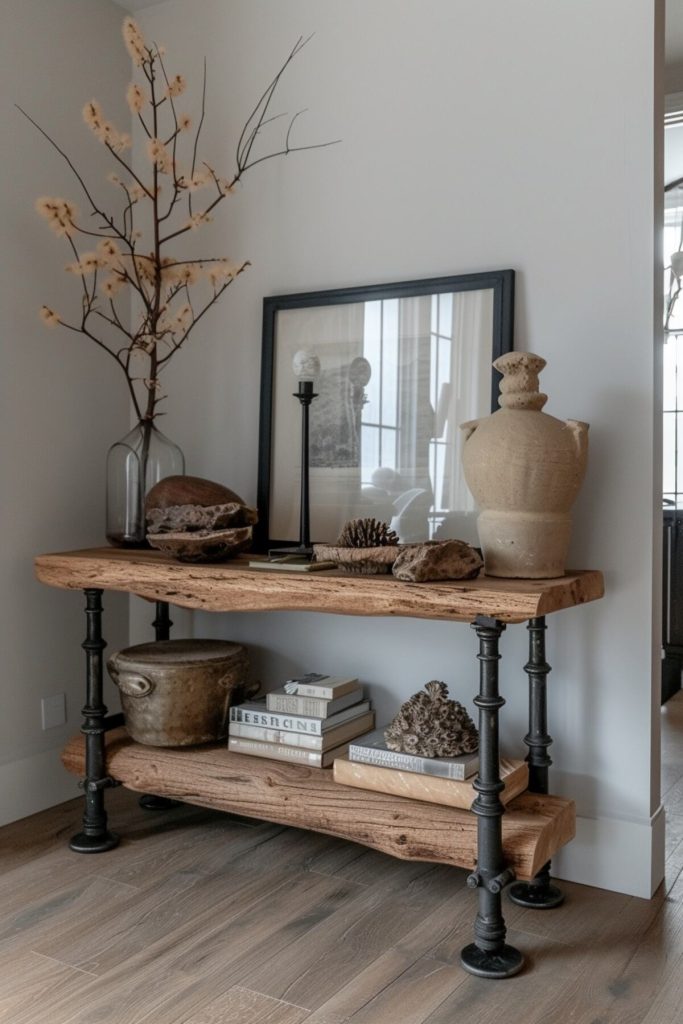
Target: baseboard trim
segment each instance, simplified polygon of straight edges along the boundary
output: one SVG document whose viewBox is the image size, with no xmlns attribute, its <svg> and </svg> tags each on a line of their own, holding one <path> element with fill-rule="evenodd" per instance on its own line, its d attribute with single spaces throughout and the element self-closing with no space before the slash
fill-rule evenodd
<svg viewBox="0 0 683 1024">
<path fill-rule="evenodd" d="M 576 837 L 553 858 L 552 874 L 558 878 L 643 898 L 650 899 L 664 878 L 664 853 L 665 819 L 664 809 L 661 805 L 650 820 L 642 822 L 607 818 L 577 818 Z"/>
<path fill-rule="evenodd" d="M 0 826 L 5 825 L 74 798 L 79 795 L 78 781 L 64 770 L 60 759 L 61 747 L 0 765 Z"/>
</svg>

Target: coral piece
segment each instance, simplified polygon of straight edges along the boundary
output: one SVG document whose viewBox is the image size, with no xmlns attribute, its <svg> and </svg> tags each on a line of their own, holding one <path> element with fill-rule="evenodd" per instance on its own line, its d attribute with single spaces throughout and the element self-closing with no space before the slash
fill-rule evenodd
<svg viewBox="0 0 683 1024">
<path fill-rule="evenodd" d="M 393 573 L 398 579 L 408 582 L 421 582 L 451 579 L 469 579 L 478 575 L 483 564 L 482 560 L 477 551 L 464 541 L 452 540 L 408 545 L 402 548 L 393 566 Z"/>
<path fill-rule="evenodd" d="M 257 522 L 257 514 L 255 510 L 235 502 L 205 506 L 191 504 L 173 505 L 164 508 L 150 508 L 147 512 L 147 528 L 149 533 L 155 534 L 173 532 L 191 532 L 201 530 L 219 530 L 252 525 Z"/>
<path fill-rule="evenodd" d="M 146 536 L 150 546 L 171 555 L 180 561 L 195 563 L 224 561 L 251 547 L 252 529 L 248 527 L 220 530 L 196 530 L 189 532 L 171 532 L 154 534 L 150 533 Z"/>
<path fill-rule="evenodd" d="M 316 561 L 333 561 L 340 570 L 351 574 L 370 575 L 389 574 L 400 548 L 396 545 L 361 548 L 353 547 L 341 547 L 322 544 L 314 544 L 314 557 Z"/>
<path fill-rule="evenodd" d="M 367 548 L 380 547 L 398 544 L 398 535 L 385 523 L 372 518 L 354 518 L 346 522 L 337 541 L 337 546 L 351 548 Z"/>
<path fill-rule="evenodd" d="M 415 694 L 404 703 L 384 733 L 386 744 L 390 750 L 426 757 L 453 757 L 475 752 L 479 744 L 477 729 L 465 708 L 457 701 L 448 698 L 448 688 L 445 683 L 434 680 L 426 684 L 424 690 Z"/>
<path fill-rule="evenodd" d="M 248 507 L 239 495 L 220 484 L 201 478 L 186 476 L 171 476 L 162 480 L 151 489 L 147 496 L 145 506 L 148 544 L 184 562 L 214 562 L 229 559 L 251 546 L 252 526 L 259 520 L 256 510 Z"/>
</svg>

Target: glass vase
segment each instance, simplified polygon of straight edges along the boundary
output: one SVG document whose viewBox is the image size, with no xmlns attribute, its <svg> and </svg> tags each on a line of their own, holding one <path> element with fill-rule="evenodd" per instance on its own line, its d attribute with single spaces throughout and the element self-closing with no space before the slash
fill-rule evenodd
<svg viewBox="0 0 683 1024">
<path fill-rule="evenodd" d="M 107 457 L 107 502 L 106 535 L 112 545 L 126 547 L 143 547 L 146 543 L 145 508 L 145 496 L 152 486 L 165 477 L 185 474 L 185 461 L 181 449 L 153 425 L 152 421 L 141 421 L 124 437 L 110 448 Z"/>
</svg>

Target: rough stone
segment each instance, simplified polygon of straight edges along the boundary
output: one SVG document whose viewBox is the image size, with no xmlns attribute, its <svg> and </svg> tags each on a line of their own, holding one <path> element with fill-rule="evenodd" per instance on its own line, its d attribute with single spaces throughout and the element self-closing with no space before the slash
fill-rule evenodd
<svg viewBox="0 0 683 1024">
<path fill-rule="evenodd" d="M 181 505 L 173 505 L 163 508 L 148 508 L 146 519 L 148 532 L 154 534 L 173 532 L 190 532 L 200 530 L 218 530 L 251 525 L 257 522 L 257 514 L 255 510 L 235 502 L 206 506 L 185 504 Z"/>
<path fill-rule="evenodd" d="M 484 563 L 473 547 L 461 540 L 447 540 L 440 542 L 426 542 L 422 544 L 408 545 L 402 548 L 393 566 L 393 575 L 404 582 L 422 582 L 452 579 L 469 579 L 477 576 Z"/>
<path fill-rule="evenodd" d="M 433 680 L 425 685 L 424 689 L 415 694 L 402 705 L 398 713 L 385 731 L 385 740 L 389 749 L 396 752 L 403 752 L 424 757 L 455 757 L 476 751 L 479 745 L 478 732 L 466 709 L 458 701 L 448 698 L 448 688 L 444 682 Z"/>
<path fill-rule="evenodd" d="M 216 562 L 230 559 L 251 546 L 252 530 L 250 526 L 237 528 L 222 530 L 201 530 L 147 534 L 147 540 L 151 546 L 166 553 L 183 562 L 197 563 Z"/>
<path fill-rule="evenodd" d="M 245 506 L 244 500 L 233 491 L 221 484 L 202 478 L 183 475 L 173 475 L 163 479 L 151 488 L 146 497 L 145 505 L 146 513 L 152 509 L 164 509 L 172 506 L 191 505 L 204 507 L 234 503 Z"/>
</svg>

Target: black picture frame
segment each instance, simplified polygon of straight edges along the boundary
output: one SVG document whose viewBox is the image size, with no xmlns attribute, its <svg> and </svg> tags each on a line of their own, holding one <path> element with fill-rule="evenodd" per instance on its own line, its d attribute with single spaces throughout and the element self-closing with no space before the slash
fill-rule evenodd
<svg viewBox="0 0 683 1024">
<path fill-rule="evenodd" d="M 275 425 L 273 415 L 274 385 L 277 354 L 277 318 L 281 311 L 311 308 L 377 300 L 483 290 L 492 290 L 493 304 L 491 362 L 503 354 L 513 350 L 515 271 L 508 269 L 397 282 L 264 297 L 263 303 L 262 354 L 261 371 L 258 474 L 257 502 L 260 520 L 254 531 L 254 549 L 259 552 L 297 542 L 297 537 L 278 538 L 271 535 L 271 466 Z M 491 411 L 496 411 L 500 374 L 491 369 Z M 290 440 L 296 449 L 300 439 L 297 434 Z M 296 383 L 292 376 L 292 391 Z"/>
</svg>

